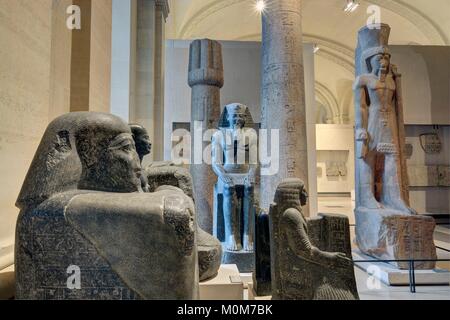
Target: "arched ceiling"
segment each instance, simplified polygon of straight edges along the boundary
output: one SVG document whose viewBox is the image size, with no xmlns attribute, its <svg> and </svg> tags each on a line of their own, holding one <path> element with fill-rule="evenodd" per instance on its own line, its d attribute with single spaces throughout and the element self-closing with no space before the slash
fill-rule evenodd
<svg viewBox="0 0 450 320">
<path fill-rule="evenodd" d="M 444 45 L 449 44 L 450 34 L 450 21 L 447 16 L 450 11 L 450 2 L 446 0 L 434 0 L 430 1 L 420 0 L 360 0 L 361 5 L 355 13 L 347 14 L 342 9 L 345 4 L 346 0 L 303 0 L 303 27 L 305 32 L 334 40 L 352 46 L 356 38 L 356 32 L 366 21 L 368 17 L 366 10 L 370 4 L 381 6 L 383 22 L 391 24 L 393 28 L 392 43 L 399 44 L 414 42 L 422 44 Z M 171 8 L 171 17 L 169 17 L 169 30 L 168 37 L 172 39 L 186 39 L 207 37 L 225 40 L 235 40 L 247 34 L 254 34 L 260 32 L 260 17 L 255 11 L 254 6 L 255 0 L 170 0 Z M 271 0 L 267 0 L 269 4 Z"/>
<path fill-rule="evenodd" d="M 390 44 L 443 45 L 450 45 L 450 0 L 359 0 L 361 6 L 354 12 L 349 14 L 342 11 L 347 0 L 302 0 L 303 27 L 303 42 L 315 43 L 320 47 L 315 61 L 316 90 L 321 98 L 327 97 L 328 103 L 327 107 L 332 109 L 334 114 L 339 114 L 344 122 L 352 118 L 353 110 L 351 92 L 351 85 L 354 78 L 354 49 L 356 45 L 358 30 L 365 25 L 368 18 L 367 8 L 372 4 L 381 7 L 381 20 L 392 27 Z M 261 16 L 255 9 L 255 0 L 170 0 L 171 14 L 168 19 L 166 35 L 167 39 L 184 39 L 207 38 L 221 40 L 248 41 L 261 41 Z M 266 0 L 268 5 L 275 0 Z M 337 101 L 340 110 L 335 110 Z"/>
</svg>

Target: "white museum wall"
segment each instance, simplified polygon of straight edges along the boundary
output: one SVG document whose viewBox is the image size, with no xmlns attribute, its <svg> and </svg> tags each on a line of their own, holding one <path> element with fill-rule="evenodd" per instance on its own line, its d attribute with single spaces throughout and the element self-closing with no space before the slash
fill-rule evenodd
<svg viewBox="0 0 450 320">
<path fill-rule="evenodd" d="M 428 46 L 390 46 L 392 55 L 392 62 L 398 66 L 399 71 L 402 75 L 402 82 L 404 97 L 404 102 L 405 124 L 417 124 L 450 125 L 450 47 Z"/>
<path fill-rule="evenodd" d="M 450 126 L 445 126 L 439 127 L 438 131 L 442 144 L 442 151 L 437 154 L 426 154 L 422 148 L 419 136 L 422 134 L 429 133 L 434 131 L 431 126 L 406 126 L 406 143 L 412 145 L 412 153 L 407 159 L 407 164 L 410 172 L 409 176 L 411 181 L 411 166 L 427 167 L 438 166 L 446 166 L 450 167 Z M 450 187 L 432 186 L 433 177 L 426 173 L 422 175 L 420 172 L 415 172 L 418 176 L 414 179 L 423 182 L 423 186 L 410 188 L 410 192 L 411 206 L 420 213 L 450 213 Z"/>
<path fill-rule="evenodd" d="M 261 76 L 260 72 L 261 64 L 261 42 L 244 42 L 222 41 L 225 83 L 221 91 L 221 106 L 234 102 L 239 102 L 248 105 L 256 123 L 260 123 L 260 88 Z M 173 122 L 184 123 L 189 123 L 191 110 L 191 90 L 187 82 L 188 76 L 189 46 L 191 41 L 177 40 L 167 40 L 166 45 L 165 99 L 165 159 L 170 161 L 172 145 L 171 141 L 172 127 Z M 315 150 L 315 117 L 314 72 L 314 57 L 312 45 L 306 45 L 304 49 L 306 101 L 307 106 L 308 146 L 309 150 Z M 311 212 L 317 212 L 316 196 L 316 165 L 315 152 L 310 152 L 308 161 L 309 171 Z"/>
<path fill-rule="evenodd" d="M 397 65 L 402 77 L 405 122 L 406 126 L 406 142 L 412 145 L 413 152 L 411 157 L 407 161 L 408 166 L 422 166 L 443 165 L 450 166 L 450 119 L 450 47 L 428 46 L 390 46 L 392 55 L 392 62 Z M 419 212 L 442 213 L 450 213 L 450 187 L 410 187 L 410 194 L 411 205 Z M 437 155 L 426 155 L 420 145 L 419 134 L 433 132 L 431 125 L 442 125 L 439 131 L 443 146 L 442 152 Z M 410 180 L 417 177 L 411 177 L 415 173 L 410 171 Z"/>
<path fill-rule="evenodd" d="M 317 143 L 316 147 L 317 151 L 317 173 L 318 193 L 349 194 L 354 191 L 355 179 L 354 142 L 354 129 L 353 125 L 337 124 L 317 124 L 316 129 Z M 327 177 L 327 166 L 334 163 L 345 163 L 346 172 L 345 176 L 339 176 Z"/>
</svg>

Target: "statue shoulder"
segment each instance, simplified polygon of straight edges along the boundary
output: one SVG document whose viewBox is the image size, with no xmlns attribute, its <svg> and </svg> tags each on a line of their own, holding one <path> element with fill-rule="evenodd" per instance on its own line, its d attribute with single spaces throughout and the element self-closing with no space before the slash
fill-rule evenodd
<svg viewBox="0 0 450 320">
<path fill-rule="evenodd" d="M 294 208 L 288 208 L 283 212 L 282 217 L 283 221 L 291 223 L 300 223 L 304 220 L 301 213 L 298 209 Z"/>
<path fill-rule="evenodd" d="M 245 132 L 245 135 L 249 138 L 249 142 L 252 143 L 253 143 L 257 142 L 258 138 L 257 131 L 252 128 L 247 128 Z"/>
<path fill-rule="evenodd" d="M 220 142 L 224 140 L 225 132 L 222 130 L 218 130 L 213 134 L 212 139 L 212 141 L 218 143 L 216 142 Z"/>
<path fill-rule="evenodd" d="M 365 74 L 358 76 L 355 80 L 354 84 L 353 89 L 356 90 L 360 89 L 366 86 L 369 82 L 369 75 L 363 75 Z"/>
</svg>

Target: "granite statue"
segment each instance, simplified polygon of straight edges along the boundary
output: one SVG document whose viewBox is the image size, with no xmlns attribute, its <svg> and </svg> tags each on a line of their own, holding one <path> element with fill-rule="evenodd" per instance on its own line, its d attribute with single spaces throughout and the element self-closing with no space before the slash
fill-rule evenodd
<svg viewBox="0 0 450 320">
<path fill-rule="evenodd" d="M 174 166 L 172 162 L 164 162 L 152 163 L 149 167 L 145 168 L 141 176 L 141 180 L 143 188 L 147 192 L 154 192 L 164 187 L 167 190 L 171 190 L 170 185 L 180 189 L 195 202 L 192 177 L 188 170 L 184 168 Z M 197 230 L 197 239 L 199 272 L 199 278 L 201 282 L 212 278 L 216 276 L 220 267 L 222 258 L 222 250 L 221 243 L 214 237 L 202 229 L 198 225 Z M 146 155 L 150 154 L 152 145 L 147 131 L 144 127 L 138 124 L 130 124 L 130 126 L 136 146 L 136 149 L 141 162 Z"/>
<path fill-rule="evenodd" d="M 306 205 L 307 197 L 303 182 L 299 179 L 291 178 L 281 182 L 276 191 L 273 203 L 269 212 L 271 257 L 272 291 L 272 297 L 276 300 L 352 300 L 359 299 L 351 256 L 350 234 L 348 218 L 343 216 L 322 215 L 318 218 L 307 221 L 302 212 L 302 206 Z"/>
<path fill-rule="evenodd" d="M 436 259 L 436 250 L 433 240 L 435 223 L 433 218 L 419 215 L 409 206 L 408 179 L 404 148 L 405 142 L 401 85 L 401 75 L 391 61 L 388 45 L 390 27 L 384 23 L 380 25 L 366 26 L 359 31 L 356 53 L 356 80 L 354 85 L 355 101 L 356 175 L 356 241 L 362 252 L 372 256 L 389 260 L 420 259 Z M 416 262 L 416 268 L 429 269 L 435 266 L 435 262 Z M 409 263 L 399 262 L 394 264 L 401 268 L 409 268 Z"/>
<path fill-rule="evenodd" d="M 130 128 L 119 118 L 109 114 L 89 112 L 75 112 L 57 118 L 48 126 L 35 155 L 17 201 L 17 207 L 21 210 L 17 221 L 15 262 L 16 272 L 16 290 L 18 299 L 80 299 L 85 300 L 170 299 L 198 299 L 198 274 L 196 232 L 196 218 L 191 199 L 180 190 L 157 190 L 153 193 L 143 193 L 140 177 L 142 171 Z"/>
<path fill-rule="evenodd" d="M 249 268 L 244 261 L 249 261 L 249 265 L 253 266 L 254 246 L 254 221 L 255 213 L 254 198 L 255 178 L 258 167 L 257 152 L 257 135 L 253 127 L 253 120 L 247 106 L 237 103 L 225 106 L 219 125 L 220 130 L 215 133 L 212 140 L 212 168 L 219 179 L 215 188 L 215 222 L 217 236 L 224 244 L 224 263 L 236 262 L 244 270 Z M 219 222 L 223 221 L 223 228 L 219 227 Z"/>
</svg>

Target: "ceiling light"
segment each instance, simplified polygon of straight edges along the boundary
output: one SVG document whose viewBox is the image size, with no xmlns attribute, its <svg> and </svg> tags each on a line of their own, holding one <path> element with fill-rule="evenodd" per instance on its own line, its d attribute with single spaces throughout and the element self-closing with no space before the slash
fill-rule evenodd
<svg viewBox="0 0 450 320">
<path fill-rule="evenodd" d="M 263 0 L 258 0 L 255 5 L 257 11 L 261 13 L 263 12 L 266 7 L 265 1 Z"/>
<path fill-rule="evenodd" d="M 316 44 L 314 44 L 313 51 L 315 53 L 317 53 L 320 49 L 320 47 Z"/>
<path fill-rule="evenodd" d="M 356 0 L 347 0 L 347 3 L 343 10 L 348 13 L 354 12 L 360 5 Z"/>
</svg>

